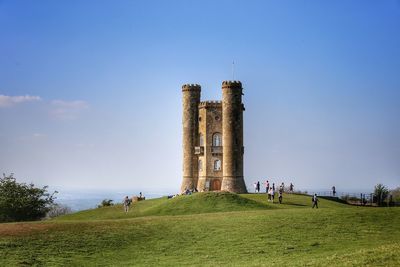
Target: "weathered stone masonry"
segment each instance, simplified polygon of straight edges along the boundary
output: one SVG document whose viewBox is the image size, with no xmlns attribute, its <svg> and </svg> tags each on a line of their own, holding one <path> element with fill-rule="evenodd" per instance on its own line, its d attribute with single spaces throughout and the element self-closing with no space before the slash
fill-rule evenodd
<svg viewBox="0 0 400 267">
<path fill-rule="evenodd" d="M 200 102 L 201 89 L 200 85 L 194 84 L 187 84 L 182 86 L 183 100 L 183 178 L 181 190 L 192 189 L 196 188 L 200 191 L 216 191 L 220 190 L 241 193 L 247 192 L 243 175 L 243 155 L 244 151 L 243 142 L 243 115 L 244 107 L 242 103 L 242 85 L 240 81 L 226 81 L 222 82 L 223 101 L 208 101 Z"/>
</svg>

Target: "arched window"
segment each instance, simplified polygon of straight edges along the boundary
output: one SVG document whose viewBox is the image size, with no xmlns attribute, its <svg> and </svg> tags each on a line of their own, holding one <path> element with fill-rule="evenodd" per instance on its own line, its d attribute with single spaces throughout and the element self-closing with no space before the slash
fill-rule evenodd
<svg viewBox="0 0 400 267">
<path fill-rule="evenodd" d="M 217 171 L 221 170 L 221 160 L 218 159 L 214 161 L 214 170 Z"/>
<path fill-rule="evenodd" d="M 198 163 L 198 168 L 199 172 L 201 172 L 203 168 L 201 167 L 203 167 L 202 164 L 202 160 L 199 160 Z"/>
<path fill-rule="evenodd" d="M 204 139 L 202 134 L 200 132 L 199 139 L 199 146 L 204 146 Z"/>
<path fill-rule="evenodd" d="M 213 146 L 222 146 L 222 137 L 220 133 L 215 133 L 213 136 Z"/>
</svg>

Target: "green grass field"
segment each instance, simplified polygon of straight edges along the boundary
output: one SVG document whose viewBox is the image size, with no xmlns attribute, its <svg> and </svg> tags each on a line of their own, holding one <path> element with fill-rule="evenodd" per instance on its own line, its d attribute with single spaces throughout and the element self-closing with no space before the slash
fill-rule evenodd
<svg viewBox="0 0 400 267">
<path fill-rule="evenodd" d="M 252 194 L 238 195 L 226 193 L 198 193 L 191 196 L 183 196 L 172 199 L 160 198 L 135 203 L 129 213 L 125 214 L 121 205 L 84 211 L 43 222 L 0 224 L 0 266 L 58 265 L 69 266 L 130 266 L 134 265 L 147 266 L 216 266 L 220 265 L 237 266 L 400 266 L 400 208 L 384 208 L 356 207 L 321 199 L 319 209 L 311 209 L 311 197 L 302 195 L 284 195 L 284 204 L 276 204 L 268 203 L 264 194 Z"/>
</svg>

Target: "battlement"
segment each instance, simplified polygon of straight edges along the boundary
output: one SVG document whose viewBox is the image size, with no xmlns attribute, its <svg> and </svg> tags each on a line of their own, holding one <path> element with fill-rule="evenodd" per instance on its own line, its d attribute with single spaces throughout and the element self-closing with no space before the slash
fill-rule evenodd
<svg viewBox="0 0 400 267">
<path fill-rule="evenodd" d="M 222 101 L 217 101 L 211 100 L 213 101 L 203 101 L 199 103 L 199 108 L 206 108 L 211 107 L 218 108 L 222 108 Z"/>
<path fill-rule="evenodd" d="M 184 84 L 182 87 L 182 91 L 201 91 L 201 86 L 198 84 Z"/>
<path fill-rule="evenodd" d="M 242 83 L 239 81 L 223 81 L 222 84 L 222 88 L 242 88 Z"/>
</svg>

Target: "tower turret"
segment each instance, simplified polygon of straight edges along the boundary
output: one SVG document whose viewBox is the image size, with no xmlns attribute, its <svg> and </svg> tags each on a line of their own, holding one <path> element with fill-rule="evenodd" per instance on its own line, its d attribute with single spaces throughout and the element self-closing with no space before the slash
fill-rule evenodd
<svg viewBox="0 0 400 267">
<path fill-rule="evenodd" d="M 243 175 L 243 155 L 244 151 L 243 142 L 243 113 L 244 107 L 242 103 L 242 85 L 240 81 L 224 81 L 222 84 L 222 115 L 223 155 L 223 169 L 222 167 L 223 175 L 221 190 L 239 193 L 247 193 Z"/>
<path fill-rule="evenodd" d="M 192 189 L 196 188 L 198 179 L 198 168 L 197 157 L 195 154 L 195 148 L 198 144 L 198 117 L 199 111 L 198 106 L 200 102 L 201 86 L 197 84 L 186 84 L 182 86 L 183 100 L 183 121 L 182 119 L 183 127 L 183 179 L 181 187 L 181 192 L 187 189 Z"/>
</svg>

